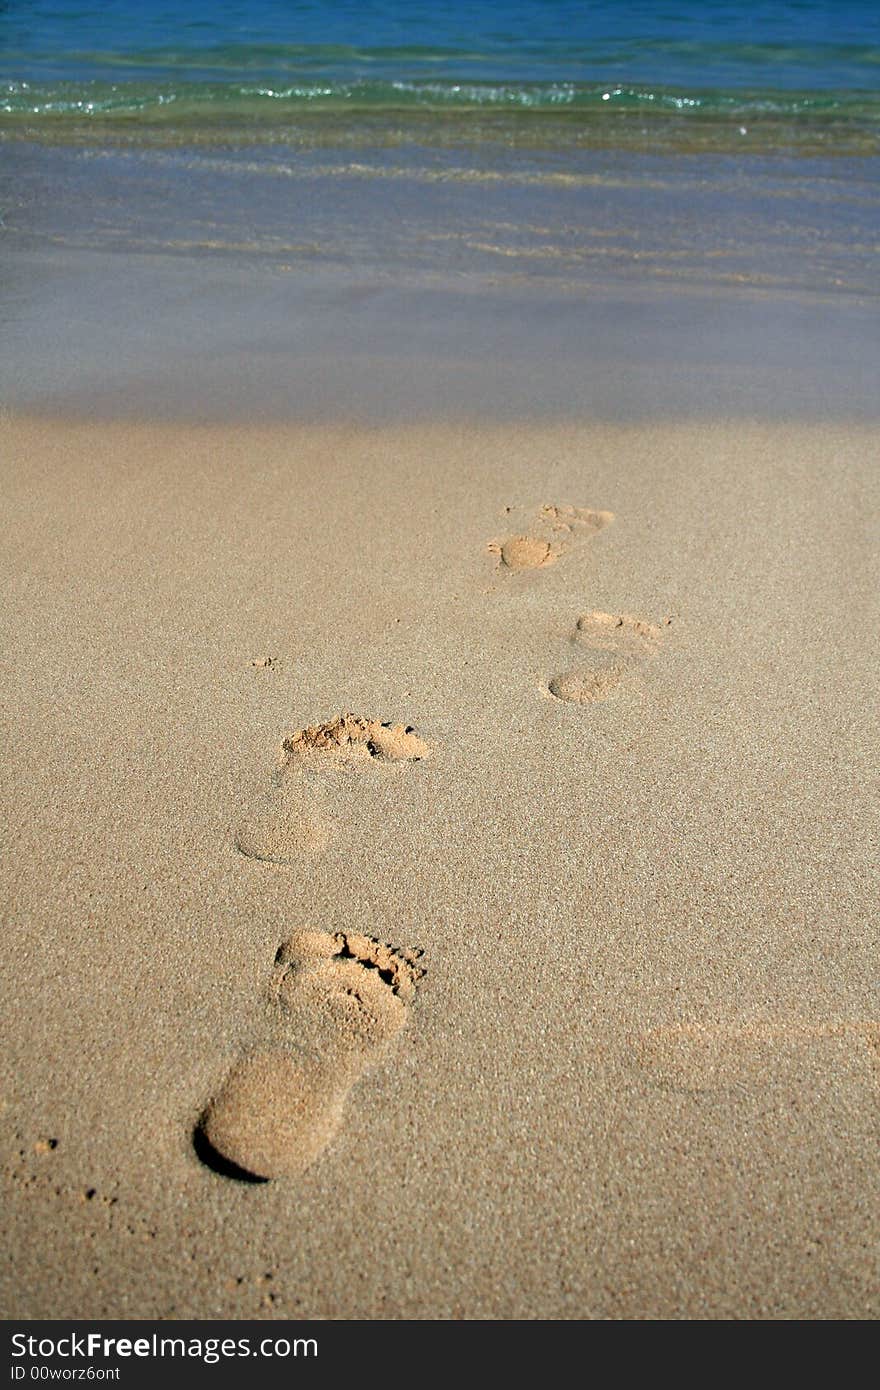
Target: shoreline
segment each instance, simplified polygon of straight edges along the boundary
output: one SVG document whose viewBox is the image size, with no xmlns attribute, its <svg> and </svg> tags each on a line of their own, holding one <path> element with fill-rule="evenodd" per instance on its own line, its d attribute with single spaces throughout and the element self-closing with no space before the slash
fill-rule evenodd
<svg viewBox="0 0 880 1390">
<path fill-rule="evenodd" d="M 877 585 L 880 148 L 877 15 L 865 3 L 751 7 L 535 5 L 217 5 L 80 7 L 62 4 L 0 7 L 0 489 L 4 505 L 2 918 L 6 942 L 0 1058 L 0 1315 L 8 1318 L 250 1321 L 868 1320 L 880 1315 L 880 1014 L 877 997 Z"/>
</svg>

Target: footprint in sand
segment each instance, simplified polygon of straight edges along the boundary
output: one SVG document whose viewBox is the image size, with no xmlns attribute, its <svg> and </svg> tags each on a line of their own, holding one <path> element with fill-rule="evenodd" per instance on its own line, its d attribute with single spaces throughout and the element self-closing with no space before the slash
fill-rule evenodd
<svg viewBox="0 0 880 1390">
<path fill-rule="evenodd" d="M 576 703 L 589 703 L 603 701 L 613 694 L 627 675 L 656 653 L 662 640 L 664 629 L 672 623 L 670 617 L 658 626 L 626 614 L 616 614 L 594 610 L 579 617 L 571 642 L 583 652 L 578 665 L 551 677 L 544 688 L 544 693 L 558 700 Z"/>
<path fill-rule="evenodd" d="M 327 806 L 327 788 L 332 781 L 371 766 L 388 766 L 422 761 L 432 749 L 410 726 L 366 718 L 348 713 L 321 724 L 299 730 L 284 738 L 271 789 L 262 804 L 256 807 L 235 832 L 235 845 L 243 855 L 266 862 L 284 864 L 324 847 L 332 832 L 333 820 Z"/>
<path fill-rule="evenodd" d="M 204 1163 L 227 1176 L 253 1181 L 300 1174 L 317 1159 L 339 1130 L 348 1093 L 365 1069 L 375 1062 L 406 1021 L 417 984 L 426 972 L 419 963 L 420 952 L 398 950 L 364 935 L 303 930 L 279 948 L 270 987 L 270 1016 L 262 1037 L 238 1061 L 200 1119 L 195 1136 L 195 1150 Z"/>
<path fill-rule="evenodd" d="M 769 1084 L 774 1079 L 803 1077 L 818 1068 L 842 1081 L 846 1078 L 873 1087 L 877 1084 L 880 1059 L 880 1025 L 869 1023 L 762 1023 L 726 1027 L 714 1025 L 678 1025 L 649 1030 L 634 1041 L 632 1056 L 634 1065 L 654 1086 L 664 1091 L 694 1095 L 707 1093 L 744 1091 Z"/>
<path fill-rule="evenodd" d="M 587 539 L 611 523 L 614 518 L 611 512 L 568 506 L 544 505 L 529 527 L 528 533 L 509 536 L 502 540 L 494 540 L 488 543 L 488 552 L 497 556 L 501 570 L 520 571 L 541 568 L 553 563 L 579 541 Z"/>
</svg>

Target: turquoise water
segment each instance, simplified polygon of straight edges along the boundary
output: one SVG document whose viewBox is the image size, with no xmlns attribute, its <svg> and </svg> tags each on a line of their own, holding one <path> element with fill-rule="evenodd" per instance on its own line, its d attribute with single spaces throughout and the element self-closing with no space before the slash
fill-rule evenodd
<svg viewBox="0 0 880 1390">
<path fill-rule="evenodd" d="M 174 6 L 154 0 L 0 0 L 0 240 L 5 255 L 0 304 L 4 349 L 0 402 L 28 409 L 193 416 L 333 414 L 490 413 L 868 413 L 875 411 L 880 285 L 880 4 L 875 0 L 759 0 L 747 7 L 707 0 L 506 0 L 432 5 L 386 0 L 191 0 Z"/>
<path fill-rule="evenodd" d="M 880 212 L 880 4 L 875 0 L 756 0 L 748 6 L 717 0 L 454 0 L 439 6 L 410 0 L 111 0 L 0 0 L 0 216 L 6 244 L 242 256 L 287 267 L 358 267 L 367 274 L 550 278 L 584 286 L 619 279 L 876 293 Z"/>
<path fill-rule="evenodd" d="M 719 0 L 626 0 L 603 4 L 556 0 L 453 0 L 441 6 L 386 0 L 237 0 L 227 3 L 109 0 L 99 6 L 74 0 L 0 4 L 0 133 L 80 142 L 97 134 L 130 142 L 292 143 L 313 145 L 502 143 L 513 146 L 792 149 L 808 153 L 872 153 L 880 130 L 880 7 L 872 0 L 761 0 L 743 7 Z"/>
</svg>

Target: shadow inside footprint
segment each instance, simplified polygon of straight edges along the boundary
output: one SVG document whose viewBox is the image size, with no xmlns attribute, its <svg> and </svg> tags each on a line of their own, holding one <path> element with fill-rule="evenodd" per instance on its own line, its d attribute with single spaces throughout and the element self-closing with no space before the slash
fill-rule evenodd
<svg viewBox="0 0 880 1390">
<path fill-rule="evenodd" d="M 371 719 L 348 713 L 321 724 L 304 728 L 285 738 L 282 745 L 282 765 L 316 754 L 331 755 L 351 760 L 375 760 L 381 762 L 403 762 L 420 761 L 430 753 L 430 746 L 418 736 L 412 726 Z"/>
<path fill-rule="evenodd" d="M 192 1139 L 193 1150 L 201 1163 L 222 1177 L 249 1184 L 265 1184 L 270 1179 L 253 1174 L 240 1167 L 225 1157 L 211 1145 L 203 1128 L 204 1116 L 194 1128 Z"/>
<path fill-rule="evenodd" d="M 406 1021 L 417 984 L 425 974 L 418 952 L 399 950 L 358 933 L 305 931 L 299 932 L 279 948 L 270 986 L 271 1017 L 263 1037 L 238 1060 L 203 1113 L 194 1142 L 198 1156 L 214 1171 L 241 1181 L 257 1181 L 303 1173 L 320 1155 L 338 1132 L 349 1092 L 365 1069 L 373 1064 Z"/>
</svg>

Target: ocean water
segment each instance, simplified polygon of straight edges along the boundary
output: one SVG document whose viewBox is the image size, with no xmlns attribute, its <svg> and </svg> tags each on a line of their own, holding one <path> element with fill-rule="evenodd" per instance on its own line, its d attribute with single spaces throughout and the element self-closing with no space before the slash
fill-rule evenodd
<svg viewBox="0 0 880 1390">
<path fill-rule="evenodd" d="M 441 6 L 398 0 L 103 0 L 0 0 L 0 332 L 0 405 L 109 412 L 302 414 L 316 408 L 377 416 L 411 409 L 583 412 L 837 410 L 872 414 L 880 356 L 880 4 L 875 0 L 757 0 L 745 7 L 724 0 L 452 0 Z"/>
<path fill-rule="evenodd" d="M 452 0 L 440 5 L 389 0 L 194 0 L 171 5 L 165 0 L 8 0 L 0 5 L 0 133 L 82 141 L 98 133 L 127 140 L 359 144 L 496 142 L 519 145 L 702 149 L 785 149 L 835 153 L 872 152 L 880 130 L 880 10 L 875 0 L 753 0 L 748 6 L 720 0 Z"/>
</svg>

